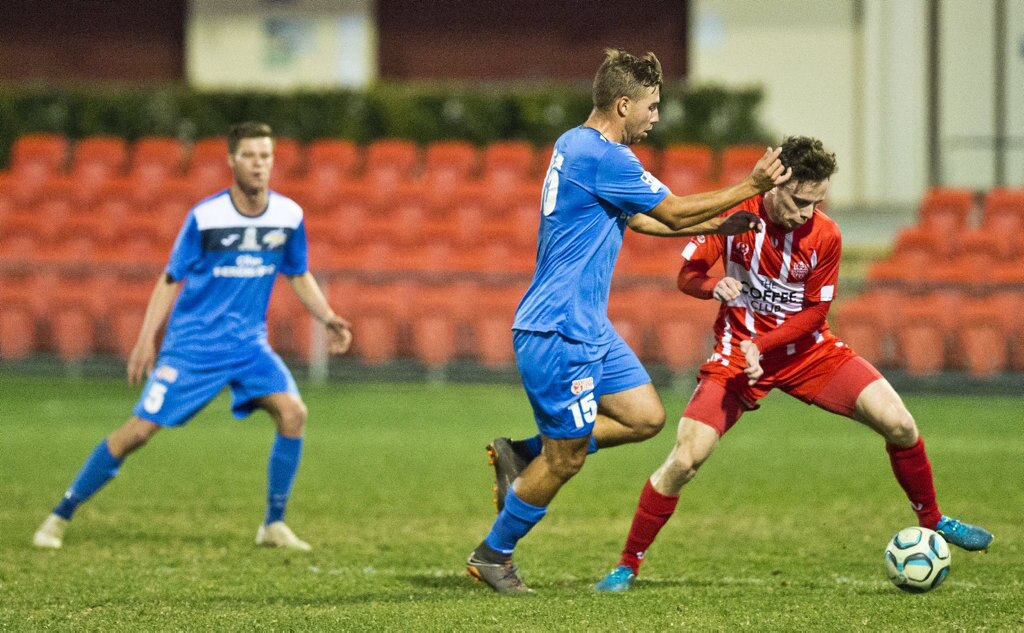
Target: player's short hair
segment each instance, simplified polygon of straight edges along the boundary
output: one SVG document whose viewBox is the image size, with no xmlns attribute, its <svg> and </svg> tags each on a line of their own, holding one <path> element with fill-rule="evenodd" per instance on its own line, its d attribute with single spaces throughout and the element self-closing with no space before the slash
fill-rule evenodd
<svg viewBox="0 0 1024 633">
<path fill-rule="evenodd" d="M 605 49 L 605 58 L 594 78 L 592 93 L 594 107 L 601 111 L 611 107 L 616 99 L 625 96 L 631 99 L 639 99 L 651 88 L 656 86 L 660 89 L 663 83 L 661 64 L 653 52 L 648 52 L 639 58 L 621 49 Z"/>
<path fill-rule="evenodd" d="M 269 137 L 273 140 L 273 133 L 271 128 L 267 123 L 249 121 L 238 123 L 231 125 L 227 135 L 228 153 L 233 155 L 236 151 L 241 140 L 247 138 L 258 138 Z"/>
<path fill-rule="evenodd" d="M 784 167 L 792 169 L 791 182 L 803 182 L 808 181 L 817 182 L 829 179 L 838 169 L 835 154 L 825 150 L 821 141 L 815 138 L 803 136 L 790 136 L 784 140 L 779 158 Z"/>
</svg>

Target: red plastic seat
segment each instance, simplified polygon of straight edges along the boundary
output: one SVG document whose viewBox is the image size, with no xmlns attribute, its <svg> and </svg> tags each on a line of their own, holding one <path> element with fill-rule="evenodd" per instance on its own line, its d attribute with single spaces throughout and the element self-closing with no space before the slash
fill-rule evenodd
<svg viewBox="0 0 1024 633">
<path fill-rule="evenodd" d="M 645 170 L 657 174 L 661 169 L 660 152 L 651 145 L 642 143 L 630 145 L 630 149 L 641 163 Z"/>
<path fill-rule="evenodd" d="M 211 137 L 197 140 L 192 149 L 186 176 L 203 195 L 208 195 L 229 186 L 232 181 L 232 175 L 228 160 L 227 141 L 225 137 Z"/>
<path fill-rule="evenodd" d="M 900 303 L 894 299 L 898 296 L 894 292 L 873 291 L 848 299 L 829 315 L 834 314 L 834 333 L 861 356 L 876 366 L 891 366 L 895 361 L 895 344 L 893 330 L 899 319 Z"/>
<path fill-rule="evenodd" d="M 54 350 L 62 360 L 74 362 L 80 361 L 96 352 L 99 346 L 99 335 L 106 327 L 108 314 L 112 307 L 110 302 L 116 279 L 111 275 L 87 275 L 60 276 L 57 286 L 58 299 L 49 313 L 50 334 Z"/>
<path fill-rule="evenodd" d="M 1003 304 L 986 296 L 968 301 L 958 314 L 958 323 L 955 329 L 955 343 L 954 354 L 970 375 L 978 376 L 990 376 L 1006 370 L 1009 365 L 1009 353 L 1010 349 L 1008 333 L 1004 326 L 1007 320 Z"/>
<path fill-rule="evenodd" d="M 22 179 L 44 180 L 49 177 L 64 172 L 68 156 L 68 142 L 63 136 L 52 134 L 29 134 L 17 138 L 12 144 L 9 171 Z"/>
<path fill-rule="evenodd" d="M 661 169 L 655 175 L 677 195 L 686 195 L 712 189 L 712 172 L 714 155 L 712 149 L 708 146 L 696 144 L 680 144 L 667 147 L 662 153 Z"/>
<path fill-rule="evenodd" d="M 510 140 L 494 142 L 485 147 L 483 154 L 482 180 L 490 187 L 502 189 L 517 185 L 532 178 L 536 152 L 533 146 L 525 141 Z"/>
<path fill-rule="evenodd" d="M 300 178 L 305 170 L 304 152 L 302 146 L 297 140 L 286 137 L 277 137 L 274 141 L 274 161 L 271 176 L 271 186 L 273 187 L 284 181 Z"/>
<path fill-rule="evenodd" d="M 765 153 L 766 147 L 759 145 L 736 145 L 723 148 L 720 155 L 720 164 L 718 181 L 720 186 L 728 186 L 740 182 L 749 176 L 757 162 Z"/>
<path fill-rule="evenodd" d="M 375 188 L 393 187 L 399 183 L 409 181 L 413 179 L 418 169 L 419 148 L 410 141 L 399 139 L 380 139 L 370 143 L 365 149 L 365 162 L 362 179 Z"/>
<path fill-rule="evenodd" d="M 312 318 L 286 279 L 279 277 L 275 282 L 267 313 L 268 339 L 272 347 L 283 356 L 296 358 L 308 362 L 312 353 Z"/>
<path fill-rule="evenodd" d="M 141 137 L 132 145 L 129 172 L 131 178 L 151 185 L 158 182 L 181 175 L 184 151 L 180 141 L 173 137 L 154 137 Z"/>
<path fill-rule="evenodd" d="M 72 164 L 70 174 L 79 182 L 100 182 L 104 180 L 124 173 L 128 162 L 128 144 L 123 138 L 111 136 L 94 136 L 80 139 L 75 144 Z"/>
<path fill-rule="evenodd" d="M 901 318 L 896 328 L 896 336 L 904 369 L 911 375 L 929 375 L 934 374 L 954 364 L 955 359 L 948 354 L 952 334 L 955 330 L 958 313 L 962 306 L 965 298 L 962 294 L 954 292 L 942 292 L 910 297 L 904 303 L 901 310 Z"/>
<path fill-rule="evenodd" d="M 969 220 L 975 208 L 975 199 L 974 194 L 971 190 L 955 188 L 935 187 L 926 192 L 919 206 L 917 227 L 935 232 L 938 235 L 954 235 L 967 229 L 969 225 Z"/>
<path fill-rule="evenodd" d="M 353 141 L 346 139 L 322 138 L 310 142 L 306 150 L 306 181 L 318 187 L 334 188 L 341 182 L 352 178 L 358 166 L 360 156 L 359 149 Z"/>
<path fill-rule="evenodd" d="M 35 300 L 34 292 L 29 277 L 4 274 L 0 279 L 0 358 L 7 360 L 19 360 L 31 356 L 36 350 L 37 341 L 36 322 L 36 310 L 33 304 Z"/>
<path fill-rule="evenodd" d="M 474 355 L 477 361 L 489 368 L 508 368 L 514 363 L 514 353 L 511 328 L 516 308 L 525 290 L 525 285 L 482 286 L 475 305 L 476 311 L 471 324 L 474 347 Z"/>
</svg>

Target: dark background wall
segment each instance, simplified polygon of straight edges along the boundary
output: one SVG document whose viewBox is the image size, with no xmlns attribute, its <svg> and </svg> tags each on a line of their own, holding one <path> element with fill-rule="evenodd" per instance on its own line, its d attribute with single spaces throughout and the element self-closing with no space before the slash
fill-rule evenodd
<svg viewBox="0 0 1024 633">
<path fill-rule="evenodd" d="M 376 10 L 379 33 L 379 76 L 385 80 L 432 79 L 496 80 L 511 79 L 590 80 L 606 46 L 618 46 L 639 54 L 652 49 L 658 54 L 668 79 L 682 79 L 687 73 L 687 28 L 688 0 L 652 0 L 620 6 L 589 0 L 376 0 Z M 44 80 L 62 82 L 101 80 L 160 82 L 184 80 L 184 29 L 188 0 L 1 0 L 0 5 L 0 80 Z"/>
<path fill-rule="evenodd" d="M 380 32 L 380 76 L 385 79 L 439 78 L 480 79 L 592 79 L 605 47 L 617 46 L 635 53 L 655 51 L 669 80 L 686 76 L 688 0 L 651 0 L 621 4 L 588 0 L 517 0 L 490 2 L 475 0 L 377 0 L 377 20 Z"/>
<path fill-rule="evenodd" d="M 136 0 L 4 0 L 0 4 L 0 80 L 31 80 L 42 79 L 60 81 L 105 80 L 144 81 L 178 81 L 184 79 L 183 44 L 186 0 L 140 1 Z"/>
</svg>

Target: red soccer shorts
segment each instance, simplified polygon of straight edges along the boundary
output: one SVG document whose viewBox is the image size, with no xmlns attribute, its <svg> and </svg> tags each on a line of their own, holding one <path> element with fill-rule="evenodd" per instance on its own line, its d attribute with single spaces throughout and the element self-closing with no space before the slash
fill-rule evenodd
<svg viewBox="0 0 1024 633">
<path fill-rule="evenodd" d="M 722 435 L 732 427 L 744 412 L 758 408 L 758 401 L 777 388 L 805 402 L 847 417 L 851 417 L 858 397 L 865 387 L 883 376 L 874 367 L 841 342 L 834 340 L 810 347 L 807 351 L 793 356 L 777 356 L 762 360 L 764 375 L 755 385 L 748 385 L 743 369 L 734 364 L 724 365 L 719 361 L 707 361 L 700 369 L 698 386 L 682 415 L 709 425 Z"/>
</svg>

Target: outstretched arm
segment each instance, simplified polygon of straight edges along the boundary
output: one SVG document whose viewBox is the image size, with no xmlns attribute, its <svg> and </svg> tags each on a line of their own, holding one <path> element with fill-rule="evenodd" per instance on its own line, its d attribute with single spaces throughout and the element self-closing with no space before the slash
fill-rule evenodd
<svg viewBox="0 0 1024 633">
<path fill-rule="evenodd" d="M 303 274 L 288 277 L 290 284 L 300 300 L 313 317 L 322 322 L 328 330 L 328 351 L 332 354 L 343 354 L 348 350 L 352 340 L 352 333 L 348 322 L 335 314 L 328 303 L 312 274 L 308 271 Z"/>
<path fill-rule="evenodd" d="M 628 225 L 633 231 L 644 234 L 665 237 L 688 236 L 716 234 L 723 235 L 734 235 L 753 230 L 760 230 L 761 222 L 758 217 L 751 213 L 743 211 L 726 216 L 718 216 L 699 224 L 676 230 L 671 228 L 660 221 L 646 214 L 638 213 L 629 218 Z"/>
<path fill-rule="evenodd" d="M 791 169 L 785 168 L 779 159 L 781 148 L 774 149 L 769 148 L 757 163 L 750 176 L 740 183 L 718 190 L 684 196 L 677 196 L 671 193 L 660 203 L 647 213 L 673 230 L 685 229 L 709 220 L 747 199 L 788 181 L 792 173 Z"/>
<path fill-rule="evenodd" d="M 150 297 L 145 313 L 142 326 L 136 342 L 129 356 L 127 367 L 128 379 L 130 384 L 136 384 L 142 381 L 153 369 L 156 358 L 156 340 L 160 327 L 164 324 L 176 298 L 181 285 L 181 281 L 176 281 L 166 272 L 161 274 Z"/>
</svg>

